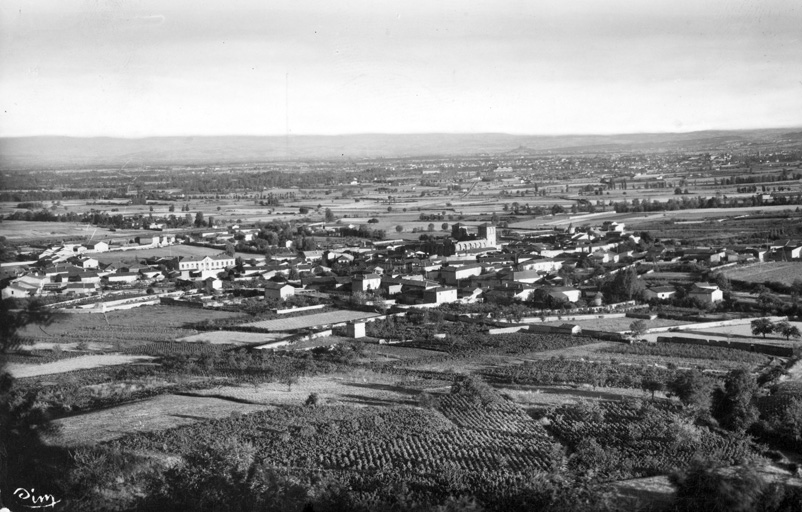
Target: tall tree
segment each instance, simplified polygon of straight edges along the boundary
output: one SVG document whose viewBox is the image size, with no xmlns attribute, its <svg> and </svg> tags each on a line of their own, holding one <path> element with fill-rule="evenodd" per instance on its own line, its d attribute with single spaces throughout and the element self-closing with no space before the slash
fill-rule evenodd
<svg viewBox="0 0 802 512">
<path fill-rule="evenodd" d="M 767 318 L 761 318 L 753 320 L 750 324 L 752 334 L 757 335 L 762 335 L 764 339 L 767 334 L 774 332 L 774 324 Z"/>
</svg>

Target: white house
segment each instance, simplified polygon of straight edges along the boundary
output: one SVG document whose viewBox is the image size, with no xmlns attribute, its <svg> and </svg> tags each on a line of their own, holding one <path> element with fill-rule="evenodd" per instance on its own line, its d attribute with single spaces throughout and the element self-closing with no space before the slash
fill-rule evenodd
<svg viewBox="0 0 802 512">
<path fill-rule="evenodd" d="M 452 287 L 439 287 L 430 289 L 424 291 L 424 301 L 427 303 L 434 303 L 438 304 L 456 302 L 458 299 L 457 289 Z"/>
<path fill-rule="evenodd" d="M 712 304 L 723 300 L 723 292 L 719 289 L 717 285 L 708 283 L 696 283 L 688 293 L 689 297 L 695 298 L 706 304 Z"/>
<path fill-rule="evenodd" d="M 381 285 L 382 277 L 377 274 L 359 274 L 352 277 L 352 292 L 363 292 L 378 289 Z"/>
<path fill-rule="evenodd" d="M 270 281 L 268 281 L 265 286 L 265 299 L 278 299 L 282 300 L 295 295 L 295 287 L 286 283 L 281 283 Z"/>
</svg>

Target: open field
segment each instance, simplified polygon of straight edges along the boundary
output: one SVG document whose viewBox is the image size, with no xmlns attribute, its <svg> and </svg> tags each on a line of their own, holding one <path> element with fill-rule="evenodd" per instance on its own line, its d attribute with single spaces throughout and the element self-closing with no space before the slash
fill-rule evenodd
<svg viewBox="0 0 802 512">
<path fill-rule="evenodd" d="M 94 239 L 122 238 L 129 235 L 127 231 L 124 236 L 121 232 L 113 232 L 107 229 L 87 225 L 62 222 L 43 222 L 6 220 L 0 226 L 0 234 L 11 241 L 46 239 L 57 239 L 61 238 L 70 239 L 84 238 L 89 239 L 94 234 Z"/>
<path fill-rule="evenodd" d="M 173 245 L 159 248 L 130 250 L 122 251 L 113 251 L 102 253 L 93 253 L 92 257 L 104 264 L 137 261 L 152 257 L 199 257 L 219 255 L 222 251 L 218 249 L 180 244 Z"/>
<path fill-rule="evenodd" d="M 793 211 L 794 208 L 786 205 L 763 205 L 751 207 L 715 208 L 692 209 L 654 212 L 640 212 L 617 213 L 613 210 L 589 217 L 589 216 L 560 215 L 553 217 L 549 216 L 531 220 L 511 223 L 509 228 L 537 228 L 543 226 L 551 227 L 572 224 L 584 224 L 583 220 L 589 223 L 598 224 L 609 220 L 624 223 L 629 227 L 639 226 L 644 223 L 652 222 L 658 220 L 703 220 L 726 219 L 740 215 L 761 212 L 781 212 L 787 210 Z"/>
<path fill-rule="evenodd" d="M 265 409 L 266 405 L 245 403 L 241 401 L 209 396 L 192 396 L 167 394 L 138 402 L 62 418 L 53 422 L 59 429 L 58 433 L 47 437 L 47 443 L 70 447 L 82 445 L 90 445 L 115 439 L 129 433 L 142 432 L 151 432 L 189 424 L 201 420 L 226 417 L 232 414 L 244 414 Z"/>
<path fill-rule="evenodd" d="M 594 330 L 598 330 L 614 332 L 630 331 L 630 325 L 639 319 L 623 317 L 625 318 L 602 318 L 585 320 L 545 322 L 545 325 L 553 325 L 557 326 L 567 323 L 579 325 L 580 327 Z M 651 320 L 643 320 L 647 328 L 668 327 L 687 324 L 689 322 L 659 318 Z"/>
<path fill-rule="evenodd" d="M 311 393 L 317 393 L 321 403 L 325 405 L 348 405 L 357 407 L 415 405 L 421 389 L 416 382 L 406 380 L 396 376 L 379 374 L 367 371 L 356 371 L 350 374 L 335 374 L 324 376 L 302 378 L 289 389 L 286 384 L 277 382 L 254 385 L 224 385 L 184 394 L 169 394 L 111 408 L 62 418 L 55 422 L 60 429 L 59 434 L 48 437 L 48 442 L 65 446 L 73 446 L 108 441 L 130 433 L 158 431 L 192 423 L 206 419 L 227 417 L 233 414 L 245 414 L 278 406 L 302 405 Z"/>
<path fill-rule="evenodd" d="M 286 331 L 295 330 L 318 326 L 345 322 L 355 320 L 365 319 L 380 316 L 378 313 L 370 313 L 358 311 L 342 310 L 296 317 L 262 321 L 243 324 L 242 327 L 250 327 L 269 330 L 270 331 Z"/>
<path fill-rule="evenodd" d="M 30 325 L 20 330 L 19 334 L 23 339 L 33 343 L 74 344 L 84 342 L 90 347 L 111 346 L 117 350 L 157 341 L 171 341 L 198 333 L 190 325 L 207 320 L 230 318 L 238 318 L 242 314 L 185 307 L 161 306 L 144 306 L 138 309 L 114 311 L 105 314 L 61 314 L 56 316 L 51 324 L 45 326 Z"/>
<path fill-rule="evenodd" d="M 28 364 L 11 363 L 6 366 L 6 370 L 15 378 L 26 378 L 52 374 L 63 373 L 79 370 L 97 368 L 135 363 L 148 361 L 154 359 L 149 356 L 143 356 L 112 354 L 105 355 L 91 355 L 75 357 L 53 362 L 36 365 Z"/>
<path fill-rule="evenodd" d="M 695 329 L 692 331 L 683 331 L 691 333 L 707 335 L 713 337 L 728 337 L 728 335 L 734 335 L 748 337 L 751 342 L 759 343 L 764 342 L 776 345 L 788 345 L 797 346 L 802 344 L 802 341 L 792 339 L 789 341 L 783 336 L 778 333 L 767 334 L 765 338 L 762 335 L 756 336 L 752 334 L 750 324 L 742 324 L 744 325 L 725 326 L 706 329 Z M 790 324 L 802 330 L 802 322 L 798 322 L 791 321 Z"/>
<path fill-rule="evenodd" d="M 47 222 L 16 220 L 4 220 L 0 226 L 0 233 L 12 242 L 35 242 L 39 240 L 46 240 L 54 242 L 65 241 L 75 241 L 75 243 L 88 240 L 116 240 L 122 243 L 131 241 L 137 236 L 158 233 L 154 231 L 141 229 L 119 229 L 115 231 L 90 225 L 71 222 Z"/>
<path fill-rule="evenodd" d="M 768 262 L 764 263 L 727 269 L 724 273 L 729 279 L 751 283 L 779 282 L 786 285 L 791 285 L 795 279 L 802 279 L 802 262 Z"/>
<path fill-rule="evenodd" d="M 178 339 L 177 342 L 200 343 L 223 344 L 239 344 L 244 345 L 260 343 L 267 343 L 283 337 L 283 334 L 263 333 L 253 333 L 233 331 L 208 331 Z"/>
</svg>

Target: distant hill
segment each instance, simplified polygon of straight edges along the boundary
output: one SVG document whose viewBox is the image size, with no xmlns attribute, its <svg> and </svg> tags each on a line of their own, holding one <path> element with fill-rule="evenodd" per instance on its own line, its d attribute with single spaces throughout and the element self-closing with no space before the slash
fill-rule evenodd
<svg viewBox="0 0 802 512">
<path fill-rule="evenodd" d="M 526 155 L 547 152 L 595 152 L 645 150 L 709 150 L 777 143 L 782 145 L 802 143 L 801 133 L 783 129 L 740 131 L 710 131 L 686 133 L 542 136 L 498 134 L 366 134 L 331 136 L 226 136 L 204 137 L 158 137 L 134 139 L 112 138 L 77 138 L 56 136 L 0 138 L 0 169 L 29 168 L 65 168 L 107 166 L 120 166 L 247 163 L 286 160 L 386 158 L 462 155 Z"/>
</svg>

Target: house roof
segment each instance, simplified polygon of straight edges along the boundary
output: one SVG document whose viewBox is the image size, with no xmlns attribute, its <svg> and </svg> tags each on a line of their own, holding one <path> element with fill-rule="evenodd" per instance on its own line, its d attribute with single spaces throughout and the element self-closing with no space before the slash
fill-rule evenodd
<svg viewBox="0 0 802 512">
<path fill-rule="evenodd" d="M 266 290 L 267 289 L 271 289 L 278 290 L 290 286 L 288 287 L 294 288 L 293 286 L 285 282 L 281 283 L 272 281 L 268 281 L 265 285 Z"/>
</svg>

